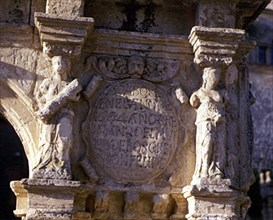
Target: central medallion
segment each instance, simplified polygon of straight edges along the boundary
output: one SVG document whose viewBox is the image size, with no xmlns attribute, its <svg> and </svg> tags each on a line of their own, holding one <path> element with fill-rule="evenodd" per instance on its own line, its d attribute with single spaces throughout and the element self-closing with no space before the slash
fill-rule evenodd
<svg viewBox="0 0 273 220">
<path fill-rule="evenodd" d="M 143 80 L 135 79 L 127 79 L 113 83 L 106 88 L 98 97 L 93 108 L 89 126 L 91 147 L 92 160 L 104 171 L 106 175 L 120 182 L 145 182 L 155 178 L 163 172 L 169 163 L 174 153 L 177 144 L 178 128 L 178 124 L 175 110 L 169 97 L 165 95 L 164 91 L 153 84 Z"/>
</svg>

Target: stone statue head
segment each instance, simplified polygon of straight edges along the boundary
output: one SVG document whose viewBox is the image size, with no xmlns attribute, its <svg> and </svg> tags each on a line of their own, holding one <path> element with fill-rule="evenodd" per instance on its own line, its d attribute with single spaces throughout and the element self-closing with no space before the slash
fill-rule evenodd
<svg viewBox="0 0 273 220">
<path fill-rule="evenodd" d="M 132 78 L 141 78 L 142 74 L 143 76 L 144 68 L 144 62 L 143 58 L 137 56 L 133 56 L 129 58 L 128 63 L 128 72 Z"/>
<path fill-rule="evenodd" d="M 204 69 L 203 76 L 203 87 L 210 90 L 211 89 L 215 89 L 218 84 L 220 80 L 221 73 L 221 69 L 220 68 L 216 68 L 208 67 Z"/>
<path fill-rule="evenodd" d="M 67 77 L 67 76 L 71 69 L 70 59 L 68 57 L 60 56 L 55 56 L 52 58 L 52 62 L 53 72 L 54 76 L 59 75 L 61 78 L 65 80 Z"/>
</svg>

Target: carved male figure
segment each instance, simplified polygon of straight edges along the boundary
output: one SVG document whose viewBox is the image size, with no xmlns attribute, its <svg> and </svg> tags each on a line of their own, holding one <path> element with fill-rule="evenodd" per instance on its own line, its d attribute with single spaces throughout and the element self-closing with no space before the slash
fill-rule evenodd
<svg viewBox="0 0 273 220">
<path fill-rule="evenodd" d="M 223 169 L 226 160 L 225 151 L 226 140 L 225 122 L 225 106 L 228 100 L 228 95 L 226 90 L 219 90 L 218 85 L 220 78 L 221 70 L 218 68 L 209 68 L 204 68 L 203 79 L 203 83 L 200 89 L 194 92 L 190 98 L 190 104 L 197 109 L 196 128 L 197 126 L 196 137 L 196 166 L 193 179 L 200 178 L 220 178 L 224 176 Z"/>
<path fill-rule="evenodd" d="M 70 61 L 68 57 L 56 56 L 52 58 L 52 65 L 53 69 L 51 77 L 44 80 L 38 90 L 35 97 L 39 109 L 37 113 L 40 120 L 39 156 L 38 165 L 33 170 L 33 178 L 44 178 L 71 179 L 72 177 L 70 167 L 70 160 L 69 155 L 73 142 L 72 132 L 73 126 L 73 120 L 74 114 L 68 104 L 72 101 L 77 101 L 79 98 L 79 94 L 82 89 L 82 87 L 76 79 L 71 82 L 69 81 L 68 76 L 70 69 Z"/>
</svg>

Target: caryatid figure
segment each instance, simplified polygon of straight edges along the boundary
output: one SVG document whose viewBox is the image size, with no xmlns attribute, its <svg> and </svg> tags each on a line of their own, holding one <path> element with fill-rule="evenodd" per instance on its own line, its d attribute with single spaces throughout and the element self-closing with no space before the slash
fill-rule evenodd
<svg viewBox="0 0 273 220">
<path fill-rule="evenodd" d="M 70 150 L 73 144 L 73 122 L 74 114 L 70 106 L 70 102 L 79 100 L 82 87 L 77 79 L 70 81 L 68 76 L 70 72 L 70 61 L 68 57 L 56 56 L 52 58 L 52 64 L 53 70 L 51 73 L 51 77 L 45 79 L 39 87 L 35 97 L 38 107 L 37 115 L 39 119 L 40 132 L 38 153 L 39 159 L 38 163 L 33 170 L 33 178 L 56 179 L 71 179 L 72 177 L 70 163 Z"/>
<path fill-rule="evenodd" d="M 204 69 L 202 86 L 198 90 L 194 92 L 190 98 L 190 104 L 197 109 L 196 126 L 196 166 L 193 178 L 193 180 L 200 178 L 209 178 L 207 179 L 222 178 L 224 175 L 224 167 L 226 163 L 226 130 L 225 107 L 229 99 L 226 90 L 219 90 L 218 86 L 221 74 L 221 69 L 208 67 Z"/>
</svg>

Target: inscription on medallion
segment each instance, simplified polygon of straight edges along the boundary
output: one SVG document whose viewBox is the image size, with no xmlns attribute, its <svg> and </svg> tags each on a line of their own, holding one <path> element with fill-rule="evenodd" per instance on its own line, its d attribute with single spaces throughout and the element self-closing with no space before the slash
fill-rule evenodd
<svg viewBox="0 0 273 220">
<path fill-rule="evenodd" d="M 92 154 L 95 160 L 110 177 L 122 182 L 140 182 L 147 181 L 157 176 L 164 171 L 170 160 L 174 152 L 176 146 L 178 129 L 176 114 L 171 102 L 161 89 L 150 83 L 142 80 L 132 79 L 127 79 L 110 85 L 98 98 L 95 104 L 92 114 L 92 119 L 90 123 L 90 134 L 92 146 Z"/>
</svg>

